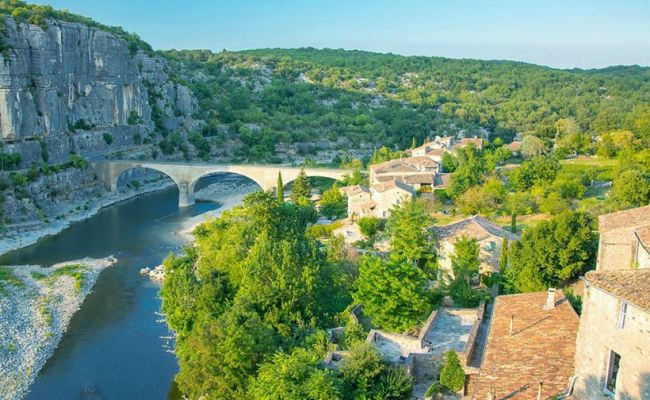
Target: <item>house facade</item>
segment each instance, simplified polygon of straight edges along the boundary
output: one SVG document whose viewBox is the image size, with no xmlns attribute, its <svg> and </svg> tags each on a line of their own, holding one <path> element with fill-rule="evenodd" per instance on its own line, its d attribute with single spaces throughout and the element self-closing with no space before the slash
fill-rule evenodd
<svg viewBox="0 0 650 400">
<path fill-rule="evenodd" d="M 504 229 L 484 218 L 479 216 L 473 216 L 447 225 L 433 228 L 437 241 L 437 245 L 438 263 L 441 271 L 449 277 L 453 277 L 451 259 L 455 251 L 455 244 L 458 238 L 465 236 L 471 239 L 476 239 L 480 247 L 479 253 L 481 262 L 480 271 L 483 274 L 490 274 L 495 272 L 499 272 L 499 262 L 502 249 L 503 239 L 507 238 L 510 241 L 519 240 L 519 236 Z"/>
<path fill-rule="evenodd" d="M 413 187 L 398 180 L 391 181 L 375 184 L 371 186 L 371 197 L 374 204 L 374 215 L 380 218 L 388 218 L 393 208 L 398 206 L 403 203 L 412 200 L 414 193 Z"/>
<path fill-rule="evenodd" d="M 580 400 L 614 399 L 619 400 L 650 400 L 650 269 L 642 270 L 628 270 L 608 270 L 590 271 L 584 278 L 585 285 L 580 326 L 577 338 L 576 359 L 576 381 L 573 398 Z"/>
<path fill-rule="evenodd" d="M 650 268 L 650 205 L 646 206 L 599 216 L 599 230 L 600 234 L 597 266 L 597 270 L 641 269 Z"/>
</svg>

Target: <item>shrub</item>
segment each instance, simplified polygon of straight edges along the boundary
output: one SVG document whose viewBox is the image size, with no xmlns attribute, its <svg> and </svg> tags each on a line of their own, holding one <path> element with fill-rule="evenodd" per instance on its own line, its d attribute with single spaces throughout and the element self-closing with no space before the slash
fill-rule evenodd
<svg viewBox="0 0 650 400">
<path fill-rule="evenodd" d="M 465 381 L 465 372 L 455 351 L 451 350 L 445 354 L 445 361 L 440 374 L 440 384 L 452 392 L 458 392 L 463 389 Z"/>
<path fill-rule="evenodd" d="M 140 123 L 141 121 L 141 119 L 137 112 L 138 111 L 132 110 L 129 113 L 127 120 L 127 123 L 130 125 L 135 125 Z"/>
<path fill-rule="evenodd" d="M 113 138 L 111 134 L 109 133 L 103 133 L 102 137 L 103 137 L 104 142 L 108 145 L 111 145 L 113 142 Z"/>
<path fill-rule="evenodd" d="M 376 217 L 369 216 L 365 216 L 360 218 L 358 222 L 359 227 L 360 231 L 367 239 L 371 239 L 375 237 L 375 236 L 379 231 L 383 230 L 384 225 L 383 221 Z"/>
<path fill-rule="evenodd" d="M 409 398 L 413 387 L 414 378 L 409 374 L 404 367 L 395 366 L 393 367 L 389 367 L 380 377 L 377 389 L 377 397 L 383 399 L 405 399 Z"/>
</svg>

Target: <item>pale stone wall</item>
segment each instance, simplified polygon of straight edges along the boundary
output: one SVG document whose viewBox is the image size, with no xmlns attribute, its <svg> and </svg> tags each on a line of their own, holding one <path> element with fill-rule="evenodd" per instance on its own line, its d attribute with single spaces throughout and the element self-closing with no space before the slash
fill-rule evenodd
<svg viewBox="0 0 650 400">
<path fill-rule="evenodd" d="M 370 193 L 366 192 L 360 192 L 353 195 L 348 195 L 348 215 L 353 215 L 362 216 L 364 215 L 363 210 L 363 205 L 369 201 L 370 201 Z"/>
<path fill-rule="evenodd" d="M 621 300 L 614 296 L 592 285 L 584 289 L 583 308 L 577 339 L 576 360 L 576 373 L 578 377 L 574 394 L 575 399 L 584 400 L 609 399 L 603 390 L 606 378 L 609 354 L 611 350 L 621 355 L 621 363 L 618 375 L 615 399 L 626 400 L 650 400 L 650 312 L 642 310 L 628 303 L 624 329 L 619 329 L 618 324 Z"/>
<path fill-rule="evenodd" d="M 372 199 L 376 202 L 375 215 L 380 218 L 387 218 L 390 214 L 393 207 L 411 199 L 413 193 L 409 193 L 399 188 L 395 188 L 381 192 L 374 190 L 372 192 Z"/>
</svg>

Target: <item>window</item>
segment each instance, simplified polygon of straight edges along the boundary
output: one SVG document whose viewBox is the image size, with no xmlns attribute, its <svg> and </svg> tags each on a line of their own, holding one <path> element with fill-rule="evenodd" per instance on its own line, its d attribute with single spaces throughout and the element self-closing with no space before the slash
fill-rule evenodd
<svg viewBox="0 0 650 400">
<path fill-rule="evenodd" d="M 617 376 L 619 371 L 620 365 L 621 356 L 617 353 L 613 351 L 610 351 L 609 361 L 608 365 L 607 378 L 605 386 L 606 391 L 612 394 L 616 394 L 616 390 Z"/>
<path fill-rule="evenodd" d="M 621 302 L 621 304 L 619 314 L 618 329 L 623 329 L 625 325 L 625 322 L 627 310 L 627 303 L 625 302 Z"/>
</svg>

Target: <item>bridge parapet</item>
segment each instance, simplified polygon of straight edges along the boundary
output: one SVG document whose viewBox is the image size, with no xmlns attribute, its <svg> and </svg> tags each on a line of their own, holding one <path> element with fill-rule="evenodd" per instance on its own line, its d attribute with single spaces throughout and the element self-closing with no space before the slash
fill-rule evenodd
<svg viewBox="0 0 650 400">
<path fill-rule="evenodd" d="M 283 182 L 286 184 L 296 179 L 300 172 L 300 168 L 277 165 L 241 165 L 231 164 L 227 165 L 211 164 L 154 162 L 144 161 L 113 161 L 109 160 L 90 162 L 91 166 L 95 171 L 97 178 L 102 181 L 106 190 L 113 191 L 117 190 L 118 177 L 127 170 L 138 168 L 146 168 L 160 172 L 170 177 L 177 184 L 179 191 L 179 208 L 194 205 L 194 187 L 200 178 L 218 173 L 232 173 L 244 176 L 256 182 L 262 190 L 272 190 L 276 187 L 278 174 L 282 174 Z M 318 176 L 339 180 L 350 171 L 341 169 L 315 168 L 305 168 L 305 175 L 310 176 Z"/>
</svg>

